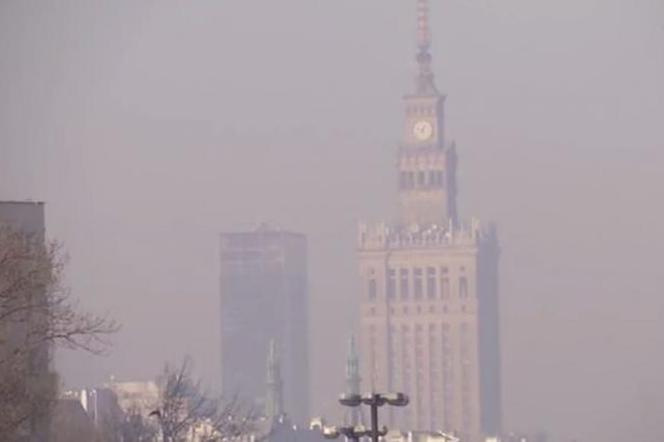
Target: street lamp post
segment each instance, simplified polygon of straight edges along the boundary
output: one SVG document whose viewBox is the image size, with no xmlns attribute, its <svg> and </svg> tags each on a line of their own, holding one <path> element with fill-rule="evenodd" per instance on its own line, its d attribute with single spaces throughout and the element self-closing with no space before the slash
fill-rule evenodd
<svg viewBox="0 0 664 442">
<path fill-rule="evenodd" d="M 360 438 L 368 435 L 370 431 L 360 425 L 358 426 L 332 427 L 327 427 L 323 428 L 323 436 L 328 439 L 335 439 L 342 435 L 352 442 L 359 442 Z"/>
<path fill-rule="evenodd" d="M 342 405 L 352 407 L 356 407 L 363 404 L 370 406 L 371 414 L 371 427 L 370 431 L 362 435 L 370 435 L 373 442 L 378 442 L 379 437 L 387 435 L 387 429 L 385 426 L 379 430 L 378 425 L 378 408 L 384 405 L 397 406 L 406 406 L 408 403 L 408 397 L 402 393 L 390 393 L 386 394 L 376 393 L 371 393 L 363 396 L 356 394 L 345 394 L 341 396 L 339 400 Z"/>
<path fill-rule="evenodd" d="M 342 435 L 352 442 L 359 442 L 360 438 L 369 436 L 373 442 L 378 442 L 380 437 L 385 436 L 389 430 L 384 426 L 380 430 L 378 426 L 378 408 L 384 405 L 397 406 L 406 406 L 409 401 L 408 397 L 402 393 L 391 393 L 387 394 L 371 393 L 363 396 L 358 394 L 344 394 L 340 396 L 339 401 L 343 406 L 356 407 L 363 405 L 369 405 L 371 412 L 371 428 L 367 429 L 361 425 L 357 426 L 337 427 L 335 426 L 322 428 L 323 436 L 328 439 L 336 439 Z"/>
</svg>

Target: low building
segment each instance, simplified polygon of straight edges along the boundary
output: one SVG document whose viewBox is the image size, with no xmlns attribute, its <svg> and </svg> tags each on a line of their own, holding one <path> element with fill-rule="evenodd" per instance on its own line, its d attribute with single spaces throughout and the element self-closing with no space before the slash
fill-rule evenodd
<svg viewBox="0 0 664 442">
<path fill-rule="evenodd" d="M 463 442 L 458 436 L 440 431 L 429 432 L 427 431 L 408 431 L 404 432 L 396 430 L 388 432 L 384 439 L 385 442 Z"/>
<path fill-rule="evenodd" d="M 486 439 L 486 442 L 547 442 L 548 438 L 546 434 L 542 432 L 533 434 L 528 434 L 516 432 L 510 432 L 502 435 L 498 437 L 491 437 Z"/>
<path fill-rule="evenodd" d="M 115 393 L 120 409 L 126 414 L 138 414 L 146 416 L 158 407 L 160 394 L 158 385 L 153 381 L 116 382 L 113 378 L 106 386 Z"/>
<path fill-rule="evenodd" d="M 71 400 L 78 401 L 90 420 L 97 433 L 103 436 L 105 440 L 114 441 L 121 441 L 121 427 L 124 420 L 124 415 L 123 411 L 118 404 L 118 399 L 114 391 L 108 388 L 92 388 L 90 389 L 74 390 L 66 392 L 64 396 L 66 400 Z"/>
</svg>

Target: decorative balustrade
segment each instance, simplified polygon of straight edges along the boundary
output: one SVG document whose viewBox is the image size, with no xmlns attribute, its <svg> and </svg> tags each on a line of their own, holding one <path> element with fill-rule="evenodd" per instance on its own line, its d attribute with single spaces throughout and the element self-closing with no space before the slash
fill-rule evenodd
<svg viewBox="0 0 664 442">
<path fill-rule="evenodd" d="M 406 227 L 392 226 L 385 223 L 370 224 L 360 223 L 358 231 L 358 248 L 363 249 L 389 249 L 412 248 L 432 248 L 457 245 L 471 246 L 476 245 L 491 234 L 492 230 L 483 229 L 478 219 L 473 218 L 468 222 L 457 225 L 450 224 L 446 226 L 434 225 L 423 226 L 415 225 Z"/>
</svg>

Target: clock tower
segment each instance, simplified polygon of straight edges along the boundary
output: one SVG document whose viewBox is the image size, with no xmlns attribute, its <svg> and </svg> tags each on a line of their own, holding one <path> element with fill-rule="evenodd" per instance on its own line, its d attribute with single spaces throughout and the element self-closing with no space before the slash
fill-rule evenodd
<svg viewBox="0 0 664 442">
<path fill-rule="evenodd" d="M 447 225 L 457 223 L 456 204 L 456 158 L 454 146 L 446 142 L 444 128 L 444 104 L 445 98 L 436 88 L 431 64 L 432 58 L 430 52 L 431 39 L 428 23 L 428 5 L 424 2 L 418 2 L 418 52 L 416 58 L 418 68 L 414 93 L 404 96 L 405 117 L 404 132 L 398 155 L 399 188 L 398 209 L 398 222 L 402 225 Z"/>
<path fill-rule="evenodd" d="M 360 281 L 360 376 L 364 390 L 406 393 L 410 399 L 409 406 L 387 410 L 387 425 L 400 430 L 443 431 L 457 434 L 463 442 L 482 442 L 486 437 L 500 435 L 501 405 L 498 276 L 499 245 L 496 228 L 483 226 L 478 219 L 459 220 L 456 204 L 456 171 L 457 159 L 454 144 L 447 141 L 444 124 L 444 96 L 436 89 L 431 63 L 428 1 L 416 0 L 418 27 L 417 72 L 413 92 L 404 97 L 405 120 L 397 158 L 398 184 L 396 222 L 362 223 L 358 227 L 357 247 Z"/>
</svg>

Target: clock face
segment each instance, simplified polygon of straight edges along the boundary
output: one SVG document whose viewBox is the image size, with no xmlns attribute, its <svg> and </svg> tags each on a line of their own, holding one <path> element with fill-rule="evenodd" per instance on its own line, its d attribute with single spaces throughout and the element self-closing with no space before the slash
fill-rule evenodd
<svg viewBox="0 0 664 442">
<path fill-rule="evenodd" d="M 413 127 L 413 133 L 417 139 L 422 141 L 427 140 L 431 138 L 433 134 L 433 127 L 430 121 L 422 120 L 415 123 Z"/>
</svg>

